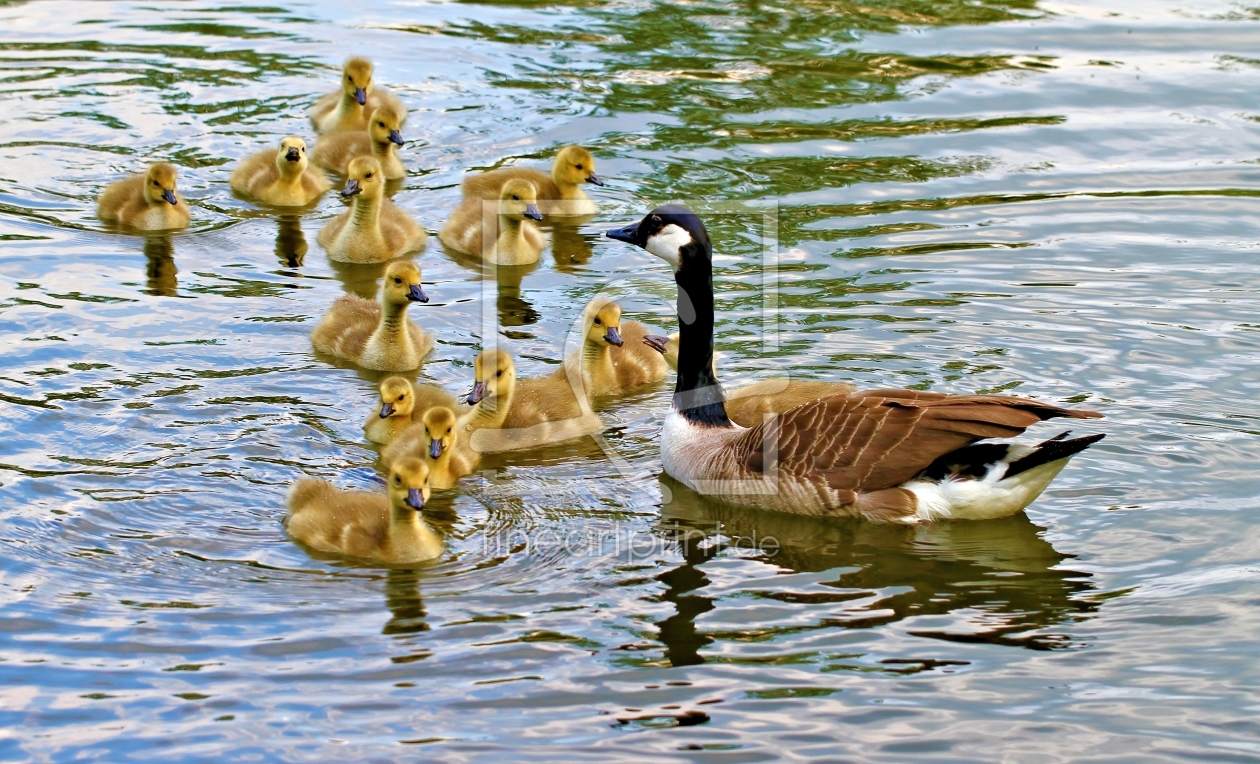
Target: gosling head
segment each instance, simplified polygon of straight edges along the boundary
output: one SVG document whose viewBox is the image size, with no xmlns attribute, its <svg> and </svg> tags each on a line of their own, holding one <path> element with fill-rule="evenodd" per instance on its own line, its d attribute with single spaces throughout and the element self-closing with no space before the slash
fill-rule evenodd
<svg viewBox="0 0 1260 764">
<path fill-rule="evenodd" d="M 527 217 L 536 220 L 544 219 L 536 204 L 537 200 L 535 186 L 529 181 L 518 179 L 513 179 L 504 184 L 500 196 L 500 215 L 516 221 L 520 221 Z"/>
<path fill-rule="evenodd" d="M 379 387 L 381 406 L 379 415 L 382 420 L 392 416 L 407 417 L 412 413 L 414 404 L 414 391 L 410 382 L 401 377 L 391 376 L 382 381 Z"/>
<path fill-rule="evenodd" d="M 430 495 L 429 476 L 429 466 L 421 460 L 413 457 L 406 457 L 395 462 L 391 468 L 388 486 L 388 494 L 392 506 L 405 505 L 417 511 L 422 510 Z"/>
<path fill-rule="evenodd" d="M 711 243 L 704 225 L 698 216 L 684 206 L 669 204 L 657 208 L 637 223 L 606 232 L 607 237 L 633 244 L 670 263 L 677 273 L 683 271 L 689 264 L 707 269 L 711 267 Z"/>
<path fill-rule="evenodd" d="M 601 186 L 605 185 L 595 172 L 595 160 L 587 149 L 574 145 L 563 147 L 558 153 L 553 164 L 553 179 L 560 185 L 579 185 L 583 183 L 590 183 Z"/>
<path fill-rule="evenodd" d="M 308 167 L 307 147 L 305 142 L 302 138 L 295 136 L 289 136 L 282 140 L 277 152 L 276 163 L 281 174 L 287 176 L 301 175 Z"/>
<path fill-rule="evenodd" d="M 392 143 L 401 147 L 405 143 L 401 133 L 401 128 L 404 116 L 395 105 L 384 105 L 375 109 L 370 118 L 368 128 L 373 143 L 380 144 Z"/>
<path fill-rule="evenodd" d="M 342 83 L 343 91 L 347 96 L 351 97 L 361 106 L 365 105 L 372 88 L 373 64 L 365 58 L 355 57 L 347 60 L 343 67 L 343 78 Z"/>
<path fill-rule="evenodd" d="M 438 406 L 428 410 L 423 419 L 424 434 L 429 458 L 436 460 L 453 445 L 456 420 L 455 414 L 448 407 Z"/>
<path fill-rule="evenodd" d="M 385 178 L 380 162 L 371 156 L 360 156 L 350 162 L 347 173 L 348 177 L 347 184 L 341 192 L 343 199 L 361 195 L 365 198 L 374 199 L 383 195 L 385 184 Z"/>
<path fill-rule="evenodd" d="M 619 304 L 612 300 L 597 298 L 588 305 L 586 311 L 586 341 L 597 346 L 602 346 L 606 344 L 621 347 L 623 342 L 620 332 L 621 310 Z"/>
<path fill-rule="evenodd" d="M 405 304 L 411 302 L 427 303 L 429 299 L 421 287 L 421 271 L 414 263 L 407 261 L 400 261 L 390 264 L 385 273 L 383 281 L 383 302 L 395 304 Z"/>
<path fill-rule="evenodd" d="M 488 396 L 496 397 L 505 393 L 514 382 L 515 378 L 514 362 L 510 354 L 503 350 L 485 350 L 478 355 L 474 362 L 474 386 L 467 399 L 468 405 L 475 405 Z"/>
<path fill-rule="evenodd" d="M 176 193 L 177 173 L 176 169 L 173 165 L 166 163 L 155 163 L 148 169 L 145 179 L 145 196 L 150 204 L 160 204 L 167 203 L 176 206 L 180 203 Z"/>
</svg>

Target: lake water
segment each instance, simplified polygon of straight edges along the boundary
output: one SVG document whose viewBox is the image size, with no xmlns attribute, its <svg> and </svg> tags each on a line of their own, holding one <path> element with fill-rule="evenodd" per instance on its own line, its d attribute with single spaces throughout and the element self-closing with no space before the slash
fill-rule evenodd
<svg viewBox="0 0 1260 764">
<path fill-rule="evenodd" d="M 608 0 L 255 4 L 95 2 L 0 2 L 0 485 L 0 757 L 37 760 L 600 760 L 648 756 L 657 761 L 1260 761 L 1260 440 L 1260 8 L 1214 0 L 766 2 Z M 527 376 L 551 371 L 582 304 L 599 291 L 623 298 L 628 316 L 671 331 L 673 286 L 665 266 L 644 252 L 598 237 L 665 199 L 703 201 L 717 251 L 719 361 L 728 384 L 779 373 L 953 392 L 1006 391 L 1105 412 L 1077 432 L 1105 432 L 1025 514 L 1000 521 L 907 528 L 735 512 L 702 501 L 661 477 L 657 438 L 669 384 L 609 406 L 602 438 L 495 460 L 426 510 L 449 544 L 441 560 L 414 570 L 386 570 L 309 557 L 281 528 L 285 488 L 303 474 L 372 488 L 376 454 L 360 435 L 379 377 L 314 357 L 307 335 L 324 308 L 345 291 L 371 294 L 377 271 L 333 268 L 313 237 L 342 204 L 332 193 L 304 218 L 280 219 L 232 197 L 226 182 L 234 161 L 291 133 L 312 137 L 304 112 L 359 52 L 412 109 L 405 131 L 410 174 L 394 199 L 435 233 L 457 200 L 461 175 L 509 160 L 545 166 L 557 146 L 581 142 L 599 158 L 601 216 L 557 238 L 539 267 L 492 281 L 431 244 L 419 261 L 432 302 L 412 312 L 439 340 L 420 378 L 467 390 L 475 351 L 496 330 Z M 179 235 L 146 239 L 109 232 L 93 215 L 102 185 L 159 158 L 178 164 L 195 225 Z"/>
</svg>

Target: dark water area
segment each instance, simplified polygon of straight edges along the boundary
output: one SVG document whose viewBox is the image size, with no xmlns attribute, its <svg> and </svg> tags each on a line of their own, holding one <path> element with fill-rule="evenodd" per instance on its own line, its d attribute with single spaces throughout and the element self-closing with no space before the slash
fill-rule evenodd
<svg viewBox="0 0 1260 764">
<path fill-rule="evenodd" d="M 0 734 L 4 760 L 614 760 L 649 756 L 658 761 L 1260 761 L 1260 476 L 1260 263 L 1260 8 L 1244 2 L 626 2 L 144 3 L 0 2 Z M 425 517 L 448 538 L 446 555 L 414 570 L 387 570 L 308 555 L 281 528 L 286 487 L 305 474 L 370 489 L 377 455 L 360 430 L 382 375 L 316 357 L 307 335 L 339 294 L 372 294 L 381 269 L 331 264 L 314 235 L 343 205 L 332 193 L 307 213 L 278 215 L 233 197 L 226 182 L 236 160 L 293 133 L 314 140 L 306 114 L 349 55 L 366 54 L 410 109 L 398 202 L 434 235 L 457 202 L 464 173 L 514 162 L 543 166 L 567 142 L 591 147 L 608 187 L 591 191 L 601 213 L 575 230 L 557 230 L 540 264 L 490 278 L 432 240 L 418 262 L 431 300 L 412 314 L 439 342 L 417 378 L 466 390 L 477 348 L 496 335 L 528 377 L 553 370 L 585 302 L 601 292 L 621 299 L 627 316 L 673 332 L 673 283 L 658 259 L 599 236 L 669 199 L 704 208 L 716 251 L 719 366 L 728 385 L 780 374 L 957 393 L 1008 392 L 1104 412 L 1106 439 L 1077 458 L 1026 513 L 999 521 L 895 527 L 732 510 L 703 500 L 661 475 L 658 437 L 668 383 L 607 406 L 599 438 L 488 459 L 484 471 L 430 501 Z M 141 237 L 113 231 L 96 219 L 94 199 L 107 182 L 159 159 L 178 165 L 194 225 L 177 235 Z"/>
</svg>

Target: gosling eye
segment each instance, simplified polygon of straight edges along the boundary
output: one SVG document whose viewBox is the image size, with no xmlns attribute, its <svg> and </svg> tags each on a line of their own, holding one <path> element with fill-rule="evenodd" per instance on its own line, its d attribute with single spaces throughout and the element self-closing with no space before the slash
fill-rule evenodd
<svg viewBox="0 0 1260 764">
<path fill-rule="evenodd" d="M 402 284 L 402 279 L 397 277 L 394 280 L 395 284 L 400 285 Z"/>
<path fill-rule="evenodd" d="M 395 484 L 400 485 L 401 485 L 402 481 L 400 476 L 395 476 L 394 479 Z"/>
<path fill-rule="evenodd" d="M 583 169 L 583 165 L 582 164 L 578 164 L 574 166 L 577 168 L 575 169 L 581 170 Z"/>
<path fill-rule="evenodd" d="M 447 431 L 446 429 L 446 433 L 447 435 L 451 434 L 452 430 L 452 428 L 448 427 Z"/>
<path fill-rule="evenodd" d="M 405 396 L 405 394 L 400 394 L 397 398 L 398 401 L 400 401 L 404 400 Z"/>
<path fill-rule="evenodd" d="M 496 373 L 496 378 L 497 378 L 501 377 L 503 372 L 502 370 L 498 370 Z"/>
<path fill-rule="evenodd" d="M 370 172 L 365 175 L 365 179 L 369 179 L 372 178 L 373 173 Z"/>
<path fill-rule="evenodd" d="M 597 318 L 594 319 L 594 324 L 597 325 L 602 325 L 602 323 L 601 319 L 597 317 Z"/>
<path fill-rule="evenodd" d="M 513 195 L 512 198 L 512 200 L 516 201 L 520 201 L 519 196 L 515 195 Z"/>
<path fill-rule="evenodd" d="M 156 180 L 152 182 L 154 186 L 160 186 L 160 183 Z"/>
<path fill-rule="evenodd" d="M 381 122 L 377 122 L 380 127 L 385 127 L 385 123 Z"/>
<path fill-rule="evenodd" d="M 351 76 L 347 75 L 346 77 L 346 81 L 349 82 L 353 83 L 353 80 Z"/>
</svg>

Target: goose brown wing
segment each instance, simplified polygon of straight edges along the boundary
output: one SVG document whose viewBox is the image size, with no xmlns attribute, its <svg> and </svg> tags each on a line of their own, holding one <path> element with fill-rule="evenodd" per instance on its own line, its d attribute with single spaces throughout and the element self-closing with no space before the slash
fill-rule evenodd
<svg viewBox="0 0 1260 764">
<path fill-rule="evenodd" d="M 1027 399 L 1003 396 L 970 396 L 899 390 L 875 390 L 821 399 L 799 406 L 752 428 L 732 443 L 739 461 L 755 472 L 763 472 L 777 465 L 783 476 L 809 481 L 822 480 L 833 490 L 866 493 L 902 485 L 945 454 L 981 439 L 1016 437 L 1032 424 L 1054 417 L 1095 418 L 1102 416 L 1094 412 L 1068 409 Z"/>
</svg>

